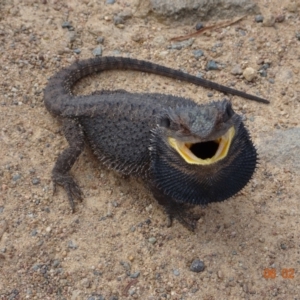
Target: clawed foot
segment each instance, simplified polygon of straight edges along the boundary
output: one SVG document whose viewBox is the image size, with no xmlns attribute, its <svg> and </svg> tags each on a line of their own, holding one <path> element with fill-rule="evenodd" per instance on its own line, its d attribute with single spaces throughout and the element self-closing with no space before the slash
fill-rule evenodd
<svg viewBox="0 0 300 300">
<path fill-rule="evenodd" d="M 189 230 L 193 232 L 194 232 L 197 224 L 197 222 L 200 218 L 202 216 L 198 214 L 192 214 L 187 211 L 183 204 L 173 203 L 173 205 L 170 205 L 167 209 L 166 207 L 167 218 L 168 216 L 167 226 L 170 227 L 174 218 L 176 219 L 184 226 Z"/>
<path fill-rule="evenodd" d="M 58 185 L 63 186 L 63 187 L 67 193 L 68 199 L 73 213 L 75 210 L 74 198 L 78 198 L 81 202 L 83 198 L 83 194 L 80 188 L 71 176 L 67 174 L 53 174 L 52 178 L 53 182 L 53 193 L 55 193 L 57 184 Z"/>
</svg>

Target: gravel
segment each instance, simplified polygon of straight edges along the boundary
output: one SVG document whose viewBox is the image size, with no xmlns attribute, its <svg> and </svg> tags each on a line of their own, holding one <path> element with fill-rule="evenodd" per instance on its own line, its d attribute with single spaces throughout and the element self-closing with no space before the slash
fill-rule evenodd
<svg viewBox="0 0 300 300">
<path fill-rule="evenodd" d="M 168 45 L 168 49 L 173 49 L 180 50 L 184 48 L 190 47 L 194 42 L 194 40 L 196 39 L 192 38 L 184 41 L 174 43 L 169 46 Z"/>
<path fill-rule="evenodd" d="M 204 52 L 202 50 L 198 49 L 199 50 L 194 50 L 193 53 L 194 57 L 198 59 L 199 58 L 203 56 L 204 56 Z"/>
<path fill-rule="evenodd" d="M 35 185 L 41 184 L 40 183 L 40 179 L 38 178 L 33 178 L 32 180 L 32 184 Z"/>
<path fill-rule="evenodd" d="M 199 259 L 194 259 L 191 264 L 190 266 L 190 270 L 193 272 L 200 273 L 198 272 L 203 272 L 205 268 L 204 262 Z"/>
<path fill-rule="evenodd" d="M 204 28 L 204 27 L 203 23 L 199 22 L 198 22 L 195 27 L 196 30 L 198 31 L 203 28 Z"/>
<path fill-rule="evenodd" d="M 264 21 L 264 17 L 261 15 L 256 15 L 255 18 L 255 22 L 260 23 L 262 23 Z"/>
<path fill-rule="evenodd" d="M 104 37 L 100 36 L 98 38 L 97 36 L 96 42 L 99 44 L 103 44 L 104 40 Z"/>
<path fill-rule="evenodd" d="M 12 180 L 15 181 L 19 181 L 17 180 L 21 179 L 21 175 L 19 174 L 15 174 L 14 176 L 13 174 Z"/>
<path fill-rule="evenodd" d="M 140 276 L 140 272 L 138 270 L 137 272 L 130 274 L 130 278 L 138 278 Z"/>
<path fill-rule="evenodd" d="M 72 29 L 73 27 L 69 21 L 64 21 L 61 26 L 62 26 L 62 28 Z"/>
<path fill-rule="evenodd" d="M 92 52 L 94 56 L 102 56 L 102 47 L 101 46 L 97 46 L 93 51 L 94 52 Z"/>
<path fill-rule="evenodd" d="M 147 240 L 150 242 L 148 243 L 155 244 L 157 240 L 155 239 L 157 238 L 151 237 Z"/>
<path fill-rule="evenodd" d="M 206 70 L 219 70 L 219 66 L 215 61 L 211 60 L 210 59 L 207 63 L 206 68 Z"/>
</svg>

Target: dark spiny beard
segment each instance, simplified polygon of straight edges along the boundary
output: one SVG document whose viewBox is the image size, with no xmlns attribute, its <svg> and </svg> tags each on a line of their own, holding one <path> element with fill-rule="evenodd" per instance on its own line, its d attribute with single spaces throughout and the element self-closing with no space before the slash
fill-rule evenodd
<svg viewBox="0 0 300 300">
<path fill-rule="evenodd" d="M 257 162 L 257 155 L 256 150 L 244 125 L 240 123 L 237 129 L 237 133 L 233 140 L 229 150 L 225 158 L 215 163 L 208 165 L 199 165 L 189 164 L 173 149 L 167 144 L 166 139 L 163 134 L 163 129 L 158 127 L 153 133 L 151 145 L 151 159 L 150 174 L 153 181 L 157 188 L 163 193 L 172 197 L 175 201 L 185 203 L 203 205 L 213 202 L 223 201 L 239 192 L 250 180 L 255 170 Z"/>
</svg>

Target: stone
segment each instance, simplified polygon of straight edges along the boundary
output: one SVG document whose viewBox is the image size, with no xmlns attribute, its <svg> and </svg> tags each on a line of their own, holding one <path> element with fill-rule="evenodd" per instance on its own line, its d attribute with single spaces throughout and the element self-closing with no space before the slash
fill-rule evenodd
<svg viewBox="0 0 300 300">
<path fill-rule="evenodd" d="M 255 22 L 260 23 L 264 21 L 264 17 L 261 15 L 256 15 L 255 18 Z"/>
<path fill-rule="evenodd" d="M 191 0 L 187 1 L 179 0 L 175 0 L 171 1 L 167 0 L 150 0 L 150 13 L 151 13 L 158 18 L 163 19 L 181 20 L 181 23 L 192 24 L 196 22 L 208 20 L 213 18 L 216 19 L 231 19 L 239 16 L 253 14 L 260 14 L 259 8 L 256 3 L 250 0 L 242 0 L 238 1 L 234 0 L 217 0 L 213 1 L 203 0 Z"/>
<path fill-rule="evenodd" d="M 198 49 L 199 50 L 194 50 L 193 53 L 194 57 L 198 59 L 199 58 L 202 56 L 204 56 L 204 52 L 202 50 Z"/>
<path fill-rule="evenodd" d="M 96 56 L 101 56 L 102 54 L 102 48 L 103 47 L 100 46 L 96 47 L 93 51 L 93 55 Z"/>
<path fill-rule="evenodd" d="M 196 39 L 192 38 L 184 41 L 173 43 L 172 44 L 172 45 L 167 48 L 172 49 L 180 50 L 184 48 L 190 47 L 194 42 L 194 40 Z"/>
<path fill-rule="evenodd" d="M 253 81 L 256 76 L 256 72 L 257 74 L 256 70 L 250 67 L 247 67 L 243 72 L 243 74 L 244 78 L 248 81 Z"/>
<path fill-rule="evenodd" d="M 240 65 L 238 64 L 236 64 L 231 70 L 231 74 L 236 75 L 240 75 L 244 72 L 243 71 Z"/>
<path fill-rule="evenodd" d="M 190 270 L 193 272 L 200 273 L 198 272 L 203 272 L 205 268 L 204 262 L 199 259 L 194 259 L 192 263 L 191 262 Z"/>
</svg>

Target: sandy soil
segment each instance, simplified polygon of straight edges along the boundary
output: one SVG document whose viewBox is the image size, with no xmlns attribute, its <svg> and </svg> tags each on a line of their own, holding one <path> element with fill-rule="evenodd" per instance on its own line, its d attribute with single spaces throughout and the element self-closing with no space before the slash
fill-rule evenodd
<svg viewBox="0 0 300 300">
<path fill-rule="evenodd" d="M 171 228 L 166 227 L 166 217 L 162 209 L 140 183 L 133 179 L 124 179 L 97 163 L 90 151 L 86 150 L 72 170 L 85 195 L 84 202 L 77 204 L 76 213 L 71 214 L 65 192 L 60 188 L 52 195 L 51 170 L 57 156 L 67 145 L 60 129 L 60 124 L 45 109 L 43 103 L 43 90 L 50 76 L 76 59 L 91 57 L 99 36 L 104 36 L 103 55 L 122 55 L 149 60 L 196 74 L 200 71 L 207 78 L 254 94 L 258 93 L 271 101 L 269 106 L 247 101 L 237 97 L 232 97 L 234 109 L 245 116 L 245 122 L 258 148 L 263 150 L 265 137 L 273 137 L 275 131 L 299 127 L 300 84 L 298 77 L 300 66 L 300 43 L 295 36 L 300 27 L 299 10 L 293 11 L 293 2 L 274 0 L 257 0 L 263 14 L 266 18 L 285 16 L 284 20 L 266 28 L 249 16 L 237 24 L 197 37 L 192 46 L 179 50 L 168 50 L 171 37 L 191 32 L 194 28 L 177 24 L 165 25 L 150 17 L 141 17 L 135 10 L 137 1 L 118 1 L 113 5 L 106 5 L 104 1 L 68 1 L 68 6 L 61 1 L 5 0 L 0 3 L 0 144 L 0 299 L 152 299 L 300 299 L 300 243 L 299 218 L 300 172 L 291 164 L 280 165 L 262 158 L 254 178 L 242 192 L 225 202 L 209 205 L 206 209 L 194 208 L 203 214 L 194 234 L 175 221 Z M 86 93 L 100 88 L 169 93 L 191 98 L 200 103 L 223 97 L 220 93 L 155 76 L 131 72 L 109 72 L 81 80 L 75 92 Z M 258 76 L 252 84 L 230 72 L 237 63 L 244 69 L 248 66 L 258 70 L 264 62 L 270 64 L 266 77 Z M 112 17 L 125 9 L 134 15 L 117 28 Z M 205 71 L 206 62 L 211 59 L 225 64 L 221 71 Z M 189 266 L 196 257 L 204 262 L 205 270 L 200 273 L 191 272 Z M 75 35 L 60 25 L 68 19 L 76 30 Z M 198 49 L 204 50 L 204 57 L 197 60 L 192 52 Z M 81 54 L 74 54 L 73 49 L 81 49 Z"/>
</svg>

